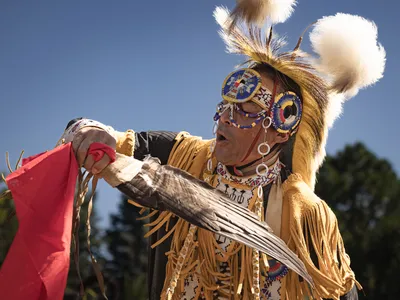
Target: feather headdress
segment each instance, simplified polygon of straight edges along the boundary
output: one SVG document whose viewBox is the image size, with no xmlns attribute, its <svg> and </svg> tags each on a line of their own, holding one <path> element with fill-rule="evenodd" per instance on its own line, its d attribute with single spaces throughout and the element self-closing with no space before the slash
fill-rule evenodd
<svg viewBox="0 0 400 300">
<path fill-rule="evenodd" d="M 296 4 L 296 0 L 238 0 L 235 8 L 231 14 L 231 18 L 234 20 L 242 19 L 249 23 L 256 23 L 261 26 L 266 20 L 273 24 L 286 22 L 285 21 L 289 18 L 293 12 Z"/>
<path fill-rule="evenodd" d="M 217 7 L 214 12 L 214 16 L 221 29 L 219 33 L 226 45 L 228 53 L 244 55 L 248 58 L 247 62 L 251 65 L 266 64 L 292 79 L 299 85 L 303 104 L 303 113 L 293 147 L 292 164 L 293 172 L 301 174 L 304 180 L 310 187 L 314 189 L 316 172 L 322 163 L 325 156 L 325 148 L 328 130 L 341 112 L 342 102 L 356 95 L 358 90 L 376 82 L 383 76 L 385 61 L 385 52 L 383 47 L 377 43 L 377 28 L 375 24 L 361 17 L 345 14 L 338 14 L 334 16 L 325 17 L 317 21 L 310 35 L 313 49 L 319 57 L 314 57 L 301 51 L 299 47 L 303 37 L 301 36 L 295 48 L 291 51 L 285 52 L 281 49 L 285 41 L 281 38 L 275 38 L 271 28 L 265 32 L 259 25 L 261 16 L 269 18 L 271 24 L 283 21 L 292 13 L 295 1 L 245 1 L 238 1 L 237 6 L 231 14 L 225 7 Z M 256 18 L 250 12 L 255 5 L 264 8 Z"/>
</svg>

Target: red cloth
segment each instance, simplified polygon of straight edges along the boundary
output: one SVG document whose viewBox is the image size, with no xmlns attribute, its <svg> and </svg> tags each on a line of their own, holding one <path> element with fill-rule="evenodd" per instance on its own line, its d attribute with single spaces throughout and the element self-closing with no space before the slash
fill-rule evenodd
<svg viewBox="0 0 400 300">
<path fill-rule="evenodd" d="M 63 299 L 70 262 L 70 251 L 74 194 L 78 172 L 78 165 L 70 143 L 38 155 L 33 156 L 23 160 L 23 166 L 8 176 L 6 180 L 15 202 L 16 212 L 19 223 L 18 231 L 0 271 L 0 298 L 14 300 L 54 300 Z M 115 151 L 104 144 L 99 148 L 95 145 L 95 151 Z"/>
</svg>

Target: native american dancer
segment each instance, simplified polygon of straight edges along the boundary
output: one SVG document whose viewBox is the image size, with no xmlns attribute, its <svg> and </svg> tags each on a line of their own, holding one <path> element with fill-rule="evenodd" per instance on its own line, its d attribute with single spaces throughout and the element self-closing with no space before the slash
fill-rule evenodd
<svg viewBox="0 0 400 300">
<path fill-rule="evenodd" d="M 151 299 L 358 299 L 356 287 L 361 288 L 356 280 L 338 228 L 336 217 L 327 204 L 314 193 L 316 173 L 324 160 L 328 130 L 341 112 L 342 103 L 357 94 L 358 90 L 377 82 L 383 75 L 385 63 L 385 51 L 377 41 L 377 29 L 375 24 L 361 17 L 346 14 L 324 17 L 312 25 L 310 38 L 315 57 L 300 51 L 301 37 L 292 51 L 282 52 L 283 40 L 275 37 L 272 26 L 285 21 L 292 13 L 296 1 L 240 0 L 232 13 L 218 6 L 213 14 L 221 27 L 220 34 L 226 44 L 228 52 L 247 56 L 246 62 L 227 76 L 222 85 L 221 100 L 215 114 L 214 139 L 204 140 L 184 132 L 119 132 L 96 121 L 81 118 L 71 120 L 59 144 L 71 142 L 78 164 L 128 195 L 133 195 L 136 205 L 150 208 L 149 217 L 152 228 L 150 233 L 148 288 Z M 247 240 L 242 216 L 247 213 L 241 206 L 253 212 L 260 221 L 268 225 L 279 239 L 275 241 L 265 234 L 259 241 L 250 228 Z M 232 203 L 232 216 L 225 200 L 214 199 L 215 203 L 207 202 L 208 208 L 196 202 L 195 195 L 199 191 L 205 195 L 213 194 L 227 195 Z M 100 144 L 116 149 L 118 160 L 111 164 L 113 154 L 96 156 L 91 147 Z M 274 252 L 281 239 L 301 259 L 301 265 L 289 254 L 285 255 Z M 152 159 L 145 159 L 149 156 L 158 158 L 159 164 Z M 238 228 L 231 229 L 234 222 L 239 223 Z M 187 206 L 183 199 L 196 204 Z M 309 274 L 301 273 L 303 265 Z M 172 167 L 187 171 L 181 173 Z M 170 199 L 182 199 L 180 203 Z M 210 216 L 207 209 L 214 211 Z"/>
</svg>

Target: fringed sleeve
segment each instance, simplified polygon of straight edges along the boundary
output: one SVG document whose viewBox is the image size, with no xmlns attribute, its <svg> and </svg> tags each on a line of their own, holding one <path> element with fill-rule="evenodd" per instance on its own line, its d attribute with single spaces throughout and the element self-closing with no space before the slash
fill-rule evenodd
<svg viewBox="0 0 400 300">
<path fill-rule="evenodd" d="M 352 289 L 355 283 L 359 289 L 361 287 L 355 278 L 354 272 L 350 269 L 350 259 L 346 252 L 338 226 L 336 216 L 326 203 L 315 195 L 314 193 L 298 174 L 292 174 L 283 185 L 283 195 L 282 238 L 288 245 L 300 258 L 304 263 L 315 284 L 315 290 L 311 291 L 305 281 L 301 281 L 295 273 L 291 272 L 284 278 L 283 283 L 284 299 L 303 299 L 303 296 L 307 296 L 311 295 L 316 299 L 326 298 L 333 299 L 338 299 Z M 316 257 L 314 261 L 311 257 L 311 253 L 315 253 Z M 316 261 L 317 265 L 313 262 Z"/>
<path fill-rule="evenodd" d="M 200 137 L 192 136 L 186 132 L 182 132 L 177 135 L 176 140 L 175 146 L 173 148 L 169 157 L 168 164 L 169 165 L 182 169 L 190 173 L 194 177 L 202 179 L 201 176 L 206 165 L 208 158 L 210 154 L 209 150 L 212 140 L 204 140 Z"/>
</svg>

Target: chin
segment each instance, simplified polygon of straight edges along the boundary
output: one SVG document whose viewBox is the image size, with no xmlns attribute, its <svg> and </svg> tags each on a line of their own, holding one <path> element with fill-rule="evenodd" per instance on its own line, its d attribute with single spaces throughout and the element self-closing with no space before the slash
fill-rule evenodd
<svg viewBox="0 0 400 300">
<path fill-rule="evenodd" d="M 224 150 L 220 149 L 219 150 L 217 146 L 215 149 L 215 154 L 217 161 L 223 163 L 221 164 L 225 164 L 227 159 L 226 154 Z"/>
<path fill-rule="evenodd" d="M 217 149 L 216 147 L 215 152 L 215 154 L 217 161 L 225 165 L 235 165 L 236 161 L 237 160 L 233 159 L 232 154 L 229 150 L 225 149 Z"/>
</svg>

